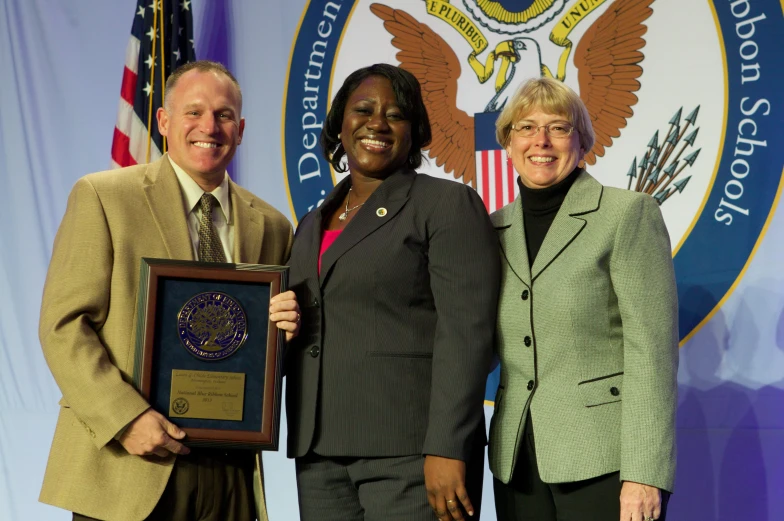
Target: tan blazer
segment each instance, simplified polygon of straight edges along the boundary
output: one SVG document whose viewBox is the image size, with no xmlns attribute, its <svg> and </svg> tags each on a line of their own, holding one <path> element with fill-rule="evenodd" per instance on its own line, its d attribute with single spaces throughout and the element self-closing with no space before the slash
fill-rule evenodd
<svg viewBox="0 0 784 521">
<path fill-rule="evenodd" d="M 193 254 L 180 186 L 167 156 L 153 163 L 88 175 L 77 181 L 69 197 L 66 212 L 56 237 L 43 295 L 39 334 L 45 358 L 64 396 L 40 497 L 42 502 L 107 521 L 137 521 L 149 516 L 166 486 L 175 458 L 145 458 L 129 455 L 115 438 L 122 429 L 149 406 L 131 384 L 134 359 L 136 304 L 141 257 L 193 260 Z M 250 263 L 283 264 L 289 255 L 293 233 L 289 221 L 279 212 L 233 182 L 229 182 L 235 233 L 235 261 Z"/>
<path fill-rule="evenodd" d="M 532 414 L 538 468 L 544 483 L 559 483 L 583 480 L 620 470 L 620 478 L 672 491 L 675 471 L 675 423 L 678 353 L 677 295 L 669 238 L 659 208 L 651 196 L 604 186 L 583 171 L 572 185 L 547 234 L 532 267 L 528 264 L 522 206 L 519 199 L 490 216 L 499 236 L 502 255 L 502 287 L 499 302 L 496 348 L 501 362 L 501 374 L 490 431 L 489 452 L 490 468 L 497 479 L 509 483 L 523 442 L 523 431 L 527 414 Z"/>
</svg>

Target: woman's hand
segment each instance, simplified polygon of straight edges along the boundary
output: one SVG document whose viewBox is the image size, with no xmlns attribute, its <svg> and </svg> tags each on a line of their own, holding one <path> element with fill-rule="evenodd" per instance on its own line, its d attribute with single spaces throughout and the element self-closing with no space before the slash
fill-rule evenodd
<svg viewBox="0 0 784 521">
<path fill-rule="evenodd" d="M 286 291 L 275 296 L 270 299 L 270 320 L 280 329 L 285 331 L 287 342 L 296 337 L 299 332 L 301 320 L 300 310 L 294 291 Z"/>
<path fill-rule="evenodd" d="M 660 490 L 655 487 L 643 484 L 627 481 L 623 481 L 620 497 L 620 504 L 621 508 L 620 521 L 644 521 L 657 520 L 661 514 L 662 495 Z"/>
<path fill-rule="evenodd" d="M 465 486 L 465 479 L 466 469 L 465 462 L 459 460 L 430 455 L 426 455 L 425 459 L 424 468 L 425 484 L 428 496 L 428 501 L 439 521 L 464 520 L 463 509 L 469 516 L 473 516 L 474 510 Z"/>
</svg>

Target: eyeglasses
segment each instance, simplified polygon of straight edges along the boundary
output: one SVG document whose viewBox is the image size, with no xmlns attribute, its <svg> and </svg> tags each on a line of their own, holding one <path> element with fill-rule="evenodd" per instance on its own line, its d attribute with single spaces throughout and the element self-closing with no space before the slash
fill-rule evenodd
<svg viewBox="0 0 784 521">
<path fill-rule="evenodd" d="M 573 126 L 565 123 L 551 123 L 546 125 L 538 126 L 525 122 L 520 122 L 513 125 L 511 128 L 519 133 L 520 136 L 527 137 L 534 137 L 539 134 L 539 129 L 544 128 L 547 135 L 552 138 L 565 138 L 570 136 L 573 132 L 575 130 Z"/>
</svg>

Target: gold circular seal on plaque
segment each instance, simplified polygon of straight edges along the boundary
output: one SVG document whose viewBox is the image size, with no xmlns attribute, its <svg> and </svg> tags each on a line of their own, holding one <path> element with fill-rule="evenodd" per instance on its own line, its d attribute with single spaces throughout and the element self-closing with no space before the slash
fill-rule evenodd
<svg viewBox="0 0 784 521">
<path fill-rule="evenodd" d="M 181 397 L 176 399 L 172 403 L 172 409 L 176 414 L 181 415 L 186 413 L 189 409 L 189 402 L 184 398 Z"/>
<path fill-rule="evenodd" d="M 242 345 L 247 337 L 247 317 L 239 302 L 229 295 L 221 292 L 204 292 L 196 295 L 187 301 L 179 312 L 178 319 L 178 335 L 183 346 L 192 354 L 202 360 L 213 361 L 225 359 L 235 353 Z"/>
</svg>

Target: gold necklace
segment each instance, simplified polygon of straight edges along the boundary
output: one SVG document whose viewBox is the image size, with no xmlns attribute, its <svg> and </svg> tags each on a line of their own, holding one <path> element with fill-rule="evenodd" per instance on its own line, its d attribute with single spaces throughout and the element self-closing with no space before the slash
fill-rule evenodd
<svg viewBox="0 0 784 521">
<path fill-rule="evenodd" d="M 349 189 L 349 191 L 344 212 L 341 213 L 338 218 L 341 223 L 347 219 L 348 215 L 351 211 L 355 210 L 365 204 L 364 202 L 357 205 L 351 208 L 349 208 L 350 195 L 353 187 Z"/>
</svg>

